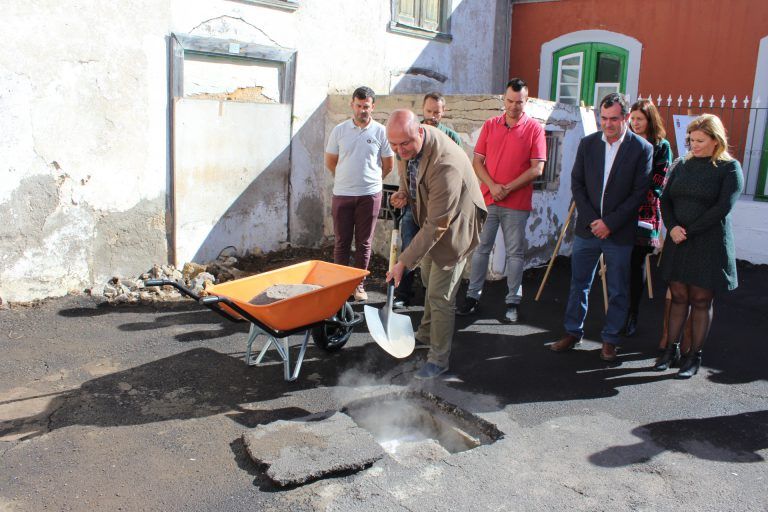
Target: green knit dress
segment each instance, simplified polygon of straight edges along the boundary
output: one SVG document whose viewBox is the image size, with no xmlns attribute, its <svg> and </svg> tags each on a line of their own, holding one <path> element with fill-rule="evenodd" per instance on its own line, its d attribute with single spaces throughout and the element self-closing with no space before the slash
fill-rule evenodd
<svg viewBox="0 0 768 512">
<path fill-rule="evenodd" d="M 677 162 L 673 166 L 661 199 L 662 218 L 668 231 L 662 254 L 662 276 L 665 281 L 676 281 L 716 291 L 732 290 L 737 287 L 737 276 L 734 240 L 730 213 L 742 190 L 744 178 L 740 164 L 735 160 L 712 163 L 710 157 L 692 158 Z M 678 225 L 686 229 L 687 239 L 679 244 L 674 244 L 668 232 Z"/>
</svg>

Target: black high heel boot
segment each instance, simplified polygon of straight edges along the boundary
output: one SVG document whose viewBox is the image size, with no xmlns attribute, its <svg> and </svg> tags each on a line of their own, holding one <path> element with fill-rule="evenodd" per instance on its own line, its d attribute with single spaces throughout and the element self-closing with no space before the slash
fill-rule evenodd
<svg viewBox="0 0 768 512">
<path fill-rule="evenodd" d="M 690 378 L 698 372 L 701 364 L 702 353 L 701 350 L 690 354 L 683 360 L 676 378 L 681 379 L 686 379 Z"/>
<path fill-rule="evenodd" d="M 680 361 L 680 343 L 672 343 L 656 361 L 656 364 L 653 365 L 653 369 L 658 372 L 662 372 L 671 368 L 675 363 Z"/>
<path fill-rule="evenodd" d="M 675 362 L 680 360 L 680 347 L 679 343 L 675 343 L 668 347 L 664 352 L 658 359 L 653 367 L 653 370 L 658 371 L 665 371 L 675 364 Z"/>
</svg>

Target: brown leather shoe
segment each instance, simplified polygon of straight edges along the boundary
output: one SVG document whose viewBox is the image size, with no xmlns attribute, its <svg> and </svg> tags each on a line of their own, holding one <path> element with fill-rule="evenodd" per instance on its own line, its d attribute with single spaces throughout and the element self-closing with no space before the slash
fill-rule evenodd
<svg viewBox="0 0 768 512">
<path fill-rule="evenodd" d="M 550 350 L 557 352 L 563 352 L 571 350 L 576 346 L 580 344 L 580 339 L 573 335 L 568 334 L 557 341 L 553 343 L 549 346 Z"/>
<path fill-rule="evenodd" d="M 610 362 L 617 360 L 617 352 L 616 345 L 607 343 L 603 343 L 601 352 L 600 357 L 602 360 Z"/>
</svg>

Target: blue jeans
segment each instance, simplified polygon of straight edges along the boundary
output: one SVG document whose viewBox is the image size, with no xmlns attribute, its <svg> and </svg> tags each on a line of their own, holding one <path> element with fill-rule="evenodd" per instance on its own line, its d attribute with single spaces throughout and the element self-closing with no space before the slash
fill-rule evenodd
<svg viewBox="0 0 768 512">
<path fill-rule="evenodd" d="M 508 304 L 519 304 L 522 299 L 522 280 L 524 268 L 525 228 L 530 211 L 516 210 L 491 204 L 488 208 L 488 216 L 480 236 L 480 242 L 472 257 L 470 279 L 467 296 L 476 299 L 480 298 L 488 269 L 489 257 L 494 244 L 499 226 L 502 230 L 505 248 L 505 274 L 507 281 L 508 290 L 505 301 Z"/>
<path fill-rule="evenodd" d="M 401 252 L 405 250 L 409 245 L 414 237 L 419 231 L 419 226 L 415 223 L 412 210 L 409 205 L 403 208 L 403 214 L 400 221 L 400 234 L 402 242 L 401 248 Z M 412 287 L 414 275 L 413 270 L 408 270 L 403 276 L 398 286 L 395 291 L 397 297 L 404 300 L 409 300 L 412 294 Z"/>
<path fill-rule="evenodd" d="M 568 302 L 565 313 L 564 326 L 567 333 L 581 339 L 584 333 L 583 327 L 588 308 L 588 298 L 601 253 L 605 258 L 608 295 L 608 309 L 601 334 L 603 343 L 618 344 L 620 339 L 619 332 L 623 328 L 629 305 L 629 292 L 630 262 L 633 245 L 618 245 L 609 238 L 604 240 L 574 236 L 573 249 L 571 259 L 571 270 L 572 274 Z"/>
</svg>

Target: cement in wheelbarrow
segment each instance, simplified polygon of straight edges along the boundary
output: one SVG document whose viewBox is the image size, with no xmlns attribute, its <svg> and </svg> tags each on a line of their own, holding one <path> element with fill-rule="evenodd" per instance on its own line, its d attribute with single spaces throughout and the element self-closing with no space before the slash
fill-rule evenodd
<svg viewBox="0 0 768 512">
<path fill-rule="evenodd" d="M 336 314 L 357 286 L 369 272 L 365 270 L 335 264 L 317 260 L 311 260 L 305 262 L 213 286 L 206 289 L 207 294 L 226 297 L 265 325 L 277 331 L 289 331 L 304 326 L 308 326 L 332 317 Z M 321 288 L 265 305 L 254 305 L 249 302 L 257 295 L 271 286 L 280 284 L 308 284 L 317 285 Z M 222 303 L 221 307 L 236 317 L 240 316 Z"/>
</svg>

